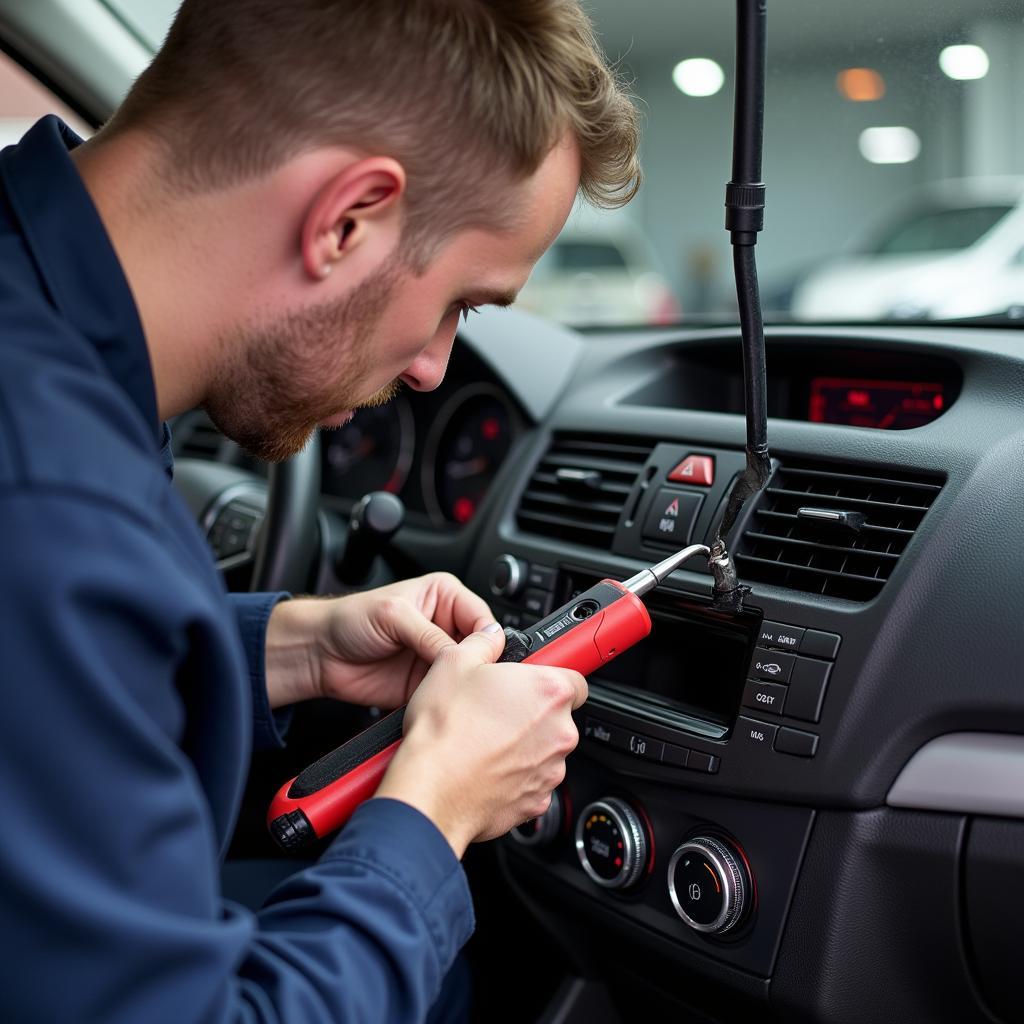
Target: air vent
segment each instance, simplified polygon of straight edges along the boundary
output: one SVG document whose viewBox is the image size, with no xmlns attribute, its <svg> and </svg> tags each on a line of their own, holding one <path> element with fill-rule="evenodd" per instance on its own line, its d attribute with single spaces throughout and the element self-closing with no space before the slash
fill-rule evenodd
<svg viewBox="0 0 1024 1024">
<path fill-rule="evenodd" d="M 225 439 L 205 413 L 199 409 L 182 416 L 175 422 L 172 437 L 175 456 L 200 459 L 218 462 Z"/>
<path fill-rule="evenodd" d="M 640 472 L 653 449 L 653 444 L 637 440 L 624 441 L 621 437 L 610 438 L 558 435 L 535 470 L 520 503 L 517 519 L 520 528 L 527 531 L 608 550 L 624 506 Z"/>
<path fill-rule="evenodd" d="M 741 578 L 797 590 L 867 602 L 880 591 L 941 488 L 941 483 L 930 477 L 869 471 L 850 472 L 788 466 L 778 469 L 754 511 L 739 546 L 736 557 Z"/>
</svg>

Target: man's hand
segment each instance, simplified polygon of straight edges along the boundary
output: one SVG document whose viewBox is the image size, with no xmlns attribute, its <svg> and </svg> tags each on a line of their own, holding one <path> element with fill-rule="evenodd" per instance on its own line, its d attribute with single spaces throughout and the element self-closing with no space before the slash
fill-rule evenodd
<svg viewBox="0 0 1024 1024">
<path fill-rule="evenodd" d="M 518 823 L 543 813 L 549 805 L 551 793 L 564 779 L 566 756 L 575 748 L 579 737 L 570 713 L 587 699 L 587 685 L 583 676 L 573 670 L 517 664 L 492 664 L 503 650 L 504 638 L 496 622 L 486 631 L 475 633 L 458 645 L 445 646 L 410 701 L 405 720 L 405 737 L 376 794 L 401 800 L 420 810 L 436 824 L 460 858 L 469 842 L 497 837 Z"/>
<path fill-rule="evenodd" d="M 280 603 L 273 612 L 267 630 L 266 673 L 271 707 L 317 697 L 328 697 L 353 703 L 393 708 L 407 702 L 440 651 L 494 620 L 486 603 L 449 573 L 436 573 L 332 600 L 301 599 Z"/>
</svg>

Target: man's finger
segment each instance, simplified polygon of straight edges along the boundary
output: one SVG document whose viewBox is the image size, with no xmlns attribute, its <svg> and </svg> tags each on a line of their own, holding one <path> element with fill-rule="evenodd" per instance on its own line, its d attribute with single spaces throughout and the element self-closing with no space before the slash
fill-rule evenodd
<svg viewBox="0 0 1024 1024">
<path fill-rule="evenodd" d="M 454 648 L 453 653 L 459 660 L 460 664 L 470 667 L 495 662 L 504 649 L 505 637 L 500 624 L 492 621 L 482 629 L 472 633 Z"/>
<path fill-rule="evenodd" d="M 456 641 L 438 625 L 432 622 L 411 604 L 401 609 L 401 613 L 393 617 L 389 625 L 393 638 L 404 647 L 415 652 L 417 656 L 431 664 L 445 647 L 455 646 Z"/>
</svg>

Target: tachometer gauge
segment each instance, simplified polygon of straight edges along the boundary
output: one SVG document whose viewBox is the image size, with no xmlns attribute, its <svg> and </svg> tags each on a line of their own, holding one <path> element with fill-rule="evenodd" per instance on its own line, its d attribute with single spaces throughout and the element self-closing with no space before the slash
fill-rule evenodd
<svg viewBox="0 0 1024 1024">
<path fill-rule="evenodd" d="M 436 521 L 463 525 L 472 519 L 510 448 L 519 426 L 515 411 L 502 393 L 496 388 L 486 385 L 472 385 L 456 393 L 441 411 L 427 439 L 423 469 L 423 491 L 428 510 Z"/>
<path fill-rule="evenodd" d="M 415 428 L 411 409 L 406 397 L 398 396 L 385 406 L 359 409 L 350 423 L 340 429 L 322 431 L 323 459 L 323 488 L 326 493 L 342 497 L 358 498 L 371 491 L 383 490 L 398 494 L 407 480 L 413 459 Z"/>
</svg>

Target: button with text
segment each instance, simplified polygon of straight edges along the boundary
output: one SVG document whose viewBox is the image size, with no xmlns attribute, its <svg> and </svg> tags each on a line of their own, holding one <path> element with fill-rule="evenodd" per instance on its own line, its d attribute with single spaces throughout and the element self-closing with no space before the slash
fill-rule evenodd
<svg viewBox="0 0 1024 1024">
<path fill-rule="evenodd" d="M 626 744 L 625 749 L 634 756 L 647 760 L 657 762 L 661 761 L 664 748 L 664 742 L 642 735 L 630 732 L 626 734 Z"/>
<path fill-rule="evenodd" d="M 757 647 L 751 661 L 750 676 L 773 682 L 784 683 L 789 681 L 797 657 L 793 655 Z"/>
<path fill-rule="evenodd" d="M 710 487 L 714 481 L 714 458 L 709 456 L 690 454 L 671 471 L 666 478 L 670 481 Z"/>
<path fill-rule="evenodd" d="M 742 702 L 745 707 L 757 709 L 765 713 L 781 716 L 787 693 L 787 686 L 755 680 L 748 680 L 745 688 Z"/>
<path fill-rule="evenodd" d="M 740 715 L 736 721 L 731 742 L 740 747 L 760 748 L 771 752 L 779 726 L 745 717 Z"/>
<path fill-rule="evenodd" d="M 762 623 L 758 643 L 763 646 L 785 650 L 798 650 L 806 629 L 766 620 Z"/>
<path fill-rule="evenodd" d="M 587 718 L 584 725 L 583 738 L 607 747 L 624 748 L 628 739 L 628 733 L 622 729 L 592 718 Z"/>
<path fill-rule="evenodd" d="M 695 522 L 704 497 L 696 493 L 662 488 L 657 493 L 652 504 L 649 508 L 642 535 L 644 539 L 671 545 L 678 548 L 684 547 L 690 542 Z"/>
</svg>

